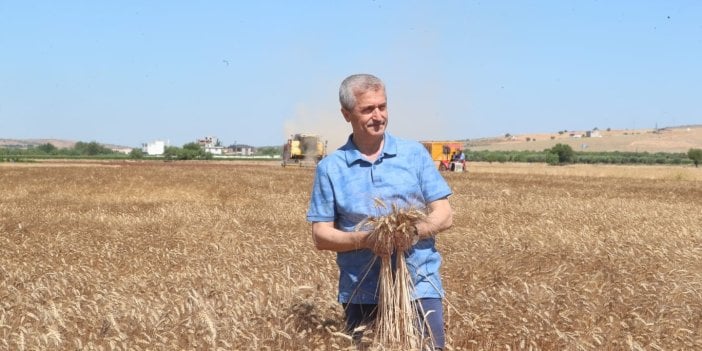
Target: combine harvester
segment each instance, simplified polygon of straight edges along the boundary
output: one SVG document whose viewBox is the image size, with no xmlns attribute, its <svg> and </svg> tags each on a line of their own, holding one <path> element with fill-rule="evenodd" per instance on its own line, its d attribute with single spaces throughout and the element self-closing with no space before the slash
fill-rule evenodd
<svg viewBox="0 0 702 351">
<path fill-rule="evenodd" d="M 315 134 L 302 133 L 292 135 L 283 146 L 282 166 L 284 167 L 292 163 L 298 164 L 300 167 L 308 165 L 315 166 L 320 160 L 326 156 L 327 148 L 327 142 L 322 140 L 321 136 Z"/>
<path fill-rule="evenodd" d="M 445 171 L 462 172 L 467 170 L 465 166 L 466 162 L 465 159 L 458 159 L 456 155 L 462 154 L 464 146 L 462 142 L 450 141 L 424 141 L 426 142 L 421 142 L 425 147 L 433 159 L 435 164 L 440 171 Z"/>
</svg>

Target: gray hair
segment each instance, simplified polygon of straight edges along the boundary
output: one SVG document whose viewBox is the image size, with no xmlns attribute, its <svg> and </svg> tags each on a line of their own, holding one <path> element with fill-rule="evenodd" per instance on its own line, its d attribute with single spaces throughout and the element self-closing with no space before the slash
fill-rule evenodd
<svg viewBox="0 0 702 351">
<path fill-rule="evenodd" d="M 364 92 L 370 90 L 376 91 L 381 89 L 385 89 L 384 83 L 378 78 L 369 74 L 356 74 L 348 77 L 342 81 L 339 91 L 339 98 L 342 109 L 351 110 L 356 106 L 356 99 L 355 94 L 357 91 Z"/>
</svg>

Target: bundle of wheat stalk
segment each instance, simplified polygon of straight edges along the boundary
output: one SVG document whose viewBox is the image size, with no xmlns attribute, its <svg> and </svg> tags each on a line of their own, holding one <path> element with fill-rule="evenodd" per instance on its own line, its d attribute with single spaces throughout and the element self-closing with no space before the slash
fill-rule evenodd
<svg viewBox="0 0 702 351">
<path fill-rule="evenodd" d="M 380 261 L 378 309 L 374 333 L 374 343 L 379 349 L 414 350 L 421 349 L 423 341 L 423 334 L 420 329 L 418 310 L 413 299 L 413 282 L 406 264 L 405 254 L 416 241 L 414 224 L 427 216 L 424 212 L 415 208 L 400 208 L 393 204 L 389 213 L 382 216 L 368 218 L 359 225 L 373 227 L 369 237 L 375 244 L 372 250 Z M 377 207 L 388 208 L 385 204 L 376 199 Z M 395 259 L 395 270 L 392 264 L 393 252 Z"/>
</svg>

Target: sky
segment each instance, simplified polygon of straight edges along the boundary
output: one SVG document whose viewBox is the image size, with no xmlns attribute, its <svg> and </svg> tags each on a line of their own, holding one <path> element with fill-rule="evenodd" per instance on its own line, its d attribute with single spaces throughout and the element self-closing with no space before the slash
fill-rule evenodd
<svg viewBox="0 0 702 351">
<path fill-rule="evenodd" d="M 346 76 L 357 73 L 373 73 L 386 83 L 389 117 L 388 131 L 394 135 L 415 140 L 453 140 L 569 130 L 654 128 L 702 123 L 702 1 L 573 1 L 565 0 L 541 1 L 365 0 L 311 1 L 264 0 L 254 1 L 20 1 L 0 0 L 0 138 L 25 139 L 49 138 L 133 146 L 161 139 L 177 147 L 205 136 L 217 136 L 223 144 L 280 145 L 293 133 L 321 133 L 333 148 L 342 145 L 352 130 L 339 111 L 338 86 Z"/>
</svg>

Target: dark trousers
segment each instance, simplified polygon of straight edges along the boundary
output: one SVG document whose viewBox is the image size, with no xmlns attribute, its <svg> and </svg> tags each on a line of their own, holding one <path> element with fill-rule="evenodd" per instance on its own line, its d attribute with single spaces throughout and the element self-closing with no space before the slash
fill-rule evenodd
<svg viewBox="0 0 702 351">
<path fill-rule="evenodd" d="M 439 298 L 425 298 L 418 300 L 417 308 L 420 316 L 425 325 L 427 325 L 433 338 L 434 347 L 442 350 L 445 346 L 445 337 L 442 300 Z M 346 328 L 349 333 L 353 333 L 354 338 L 360 338 L 362 333 L 354 333 L 353 330 L 359 326 L 364 324 L 368 324 L 374 321 L 376 317 L 377 304 L 356 304 L 346 303 L 342 305 L 345 311 L 345 316 Z M 425 332 L 425 335 L 430 334 Z"/>
</svg>

